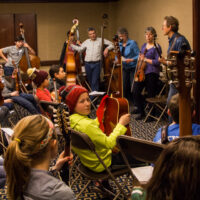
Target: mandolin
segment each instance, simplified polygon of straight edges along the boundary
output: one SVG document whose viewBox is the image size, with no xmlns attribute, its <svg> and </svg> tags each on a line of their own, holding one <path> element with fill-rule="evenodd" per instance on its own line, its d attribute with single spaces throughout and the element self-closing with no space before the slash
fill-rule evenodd
<svg viewBox="0 0 200 200">
<path fill-rule="evenodd" d="M 61 133 L 62 133 L 63 137 L 65 141 L 64 150 L 64 156 L 70 156 L 71 151 L 71 147 L 70 143 L 71 139 L 70 140 L 71 130 L 69 118 L 69 110 L 66 104 L 62 103 L 60 105 L 59 103 L 56 109 L 54 107 L 53 112 L 54 112 L 53 116 L 53 120 L 55 124 L 55 126 L 59 128 Z M 69 166 L 67 162 L 63 165 L 61 172 L 61 176 L 64 182 L 65 181 L 68 185 L 69 177 Z"/>
</svg>

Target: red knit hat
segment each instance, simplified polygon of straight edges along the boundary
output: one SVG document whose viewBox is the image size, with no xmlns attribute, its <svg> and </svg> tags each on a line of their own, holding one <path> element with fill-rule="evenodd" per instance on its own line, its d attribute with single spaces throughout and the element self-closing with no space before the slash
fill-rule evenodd
<svg viewBox="0 0 200 200">
<path fill-rule="evenodd" d="M 38 88 L 42 83 L 43 83 L 46 78 L 47 80 L 48 74 L 46 71 L 39 70 L 38 72 L 38 70 L 34 70 L 34 68 L 30 68 L 32 69 L 28 71 L 27 72 L 29 76 L 33 81 Z"/>
<path fill-rule="evenodd" d="M 66 87 L 64 86 L 63 86 L 59 89 L 59 93 L 62 98 L 66 104 L 67 104 L 69 108 L 71 113 L 73 113 L 75 107 L 79 97 L 80 97 L 81 94 L 87 92 L 88 94 L 88 90 L 85 88 L 79 85 L 70 85 Z"/>
</svg>

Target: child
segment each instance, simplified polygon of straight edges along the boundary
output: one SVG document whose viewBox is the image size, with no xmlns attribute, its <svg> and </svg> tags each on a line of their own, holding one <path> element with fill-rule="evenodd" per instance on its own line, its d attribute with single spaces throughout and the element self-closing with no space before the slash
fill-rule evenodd
<svg viewBox="0 0 200 200">
<path fill-rule="evenodd" d="M 16 83 L 15 78 L 17 71 L 16 69 L 13 70 L 12 77 L 4 77 L 3 74 L 4 71 L 1 67 L 0 69 L 0 77 L 1 81 L 4 85 L 3 92 L 2 90 L 2 95 L 4 98 L 4 106 L 8 107 L 9 110 L 13 109 L 13 104 L 12 102 L 16 103 L 27 109 L 31 114 L 39 114 L 40 112 L 40 110 L 34 97 L 32 94 L 20 93 L 18 92 L 20 91 L 16 91 Z"/>
<path fill-rule="evenodd" d="M 172 96 L 168 104 L 168 115 L 172 118 L 173 122 L 168 126 L 163 127 L 159 129 L 153 141 L 155 142 L 162 143 L 166 143 L 178 137 L 179 137 L 179 94 L 175 94 L 177 95 Z M 192 134 L 195 135 L 200 135 L 200 125 L 192 123 Z M 194 106 L 194 102 L 192 102 L 191 105 L 191 115 L 194 115 L 195 113 Z"/>
<path fill-rule="evenodd" d="M 43 101 L 47 101 L 52 102 L 52 100 L 49 90 L 46 88 L 49 86 L 48 73 L 45 71 L 41 70 L 37 70 L 34 68 L 30 68 L 32 69 L 28 69 L 27 72 L 30 78 L 31 78 L 37 89 L 36 90 L 36 95 L 40 101 L 43 100 Z"/>
<path fill-rule="evenodd" d="M 49 70 L 50 78 L 51 76 L 50 83 L 48 88 L 50 92 L 50 93 L 54 92 L 54 84 L 53 79 L 55 79 L 56 83 L 56 87 L 58 91 L 61 86 L 65 86 L 66 84 L 66 73 L 64 71 L 63 67 L 61 67 L 57 65 L 52 65 Z"/>
<path fill-rule="evenodd" d="M 91 104 L 87 89 L 81 86 L 77 85 L 70 85 L 65 90 L 65 86 L 60 88 L 60 94 L 65 102 L 68 106 L 71 114 L 70 119 L 70 124 L 73 129 L 84 133 L 88 135 L 95 145 L 97 152 L 105 163 L 107 167 L 115 165 L 123 165 L 124 163 L 122 158 L 120 154 L 112 154 L 112 148 L 116 146 L 116 140 L 117 136 L 125 134 L 127 129 L 125 126 L 130 122 L 130 114 L 126 114 L 122 116 L 113 131 L 109 136 L 106 136 L 99 127 L 99 123 L 97 119 L 91 119 L 87 116 L 91 113 Z M 83 165 L 95 172 L 101 172 L 105 170 L 103 166 L 99 161 L 95 154 L 89 150 L 85 150 L 79 149 L 72 147 L 73 151 L 78 154 Z"/>
<path fill-rule="evenodd" d="M 58 147 L 57 142 L 56 135 L 53 124 L 50 120 L 46 118 L 41 115 L 33 115 L 24 118 L 19 121 L 14 129 L 14 132 L 11 143 L 9 145 L 5 157 L 4 164 L 7 176 L 8 196 L 9 199 L 23 199 L 27 200 L 31 199 L 56 200 L 71 200 L 75 199 L 74 195 L 71 189 L 63 182 L 48 174 L 49 165 L 51 160 L 56 156 Z M 69 157 L 64 157 L 64 152 L 60 154 L 60 155 L 53 170 L 60 170 L 65 161 L 66 162 L 72 159 Z"/>
<path fill-rule="evenodd" d="M 199 172 L 200 164 L 200 136 L 186 136 L 188 137 L 177 138 L 168 144 L 162 152 L 155 165 L 152 177 L 148 183 L 141 188 L 134 188 L 131 199 L 134 200 L 194 200 L 198 200 L 200 195 L 200 170 Z"/>
</svg>

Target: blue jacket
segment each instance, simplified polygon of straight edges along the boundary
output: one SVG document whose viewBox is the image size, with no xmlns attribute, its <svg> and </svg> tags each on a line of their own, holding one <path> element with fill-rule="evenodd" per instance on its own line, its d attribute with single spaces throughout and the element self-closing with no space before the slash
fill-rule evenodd
<svg viewBox="0 0 200 200">
<path fill-rule="evenodd" d="M 179 124 L 175 124 L 168 126 L 168 140 L 170 141 L 174 140 L 174 139 L 179 137 Z M 192 124 L 192 135 L 200 135 L 200 125 L 196 124 Z M 161 128 L 157 131 L 156 135 L 153 140 L 154 142 L 161 143 Z"/>
<path fill-rule="evenodd" d="M 169 39 L 169 44 L 167 53 L 169 56 L 170 51 L 180 51 L 183 46 L 185 46 L 183 47 L 187 50 L 190 50 L 190 48 L 191 50 L 190 45 L 187 39 L 182 35 L 178 33 L 174 33 L 172 37 L 170 38 Z M 177 38 L 174 45 L 173 44 L 176 37 L 177 37 Z M 173 46 L 171 49 L 172 44 Z"/>
<path fill-rule="evenodd" d="M 134 61 L 129 63 L 123 62 L 122 61 L 123 65 L 123 68 L 126 69 L 135 68 L 137 64 L 137 60 L 139 55 L 140 50 L 139 49 L 137 43 L 133 40 L 128 39 L 128 40 L 125 47 L 124 53 L 123 57 L 127 58 L 134 59 Z M 119 44 L 120 48 L 120 51 L 122 54 L 123 44 L 121 41 Z"/>
</svg>

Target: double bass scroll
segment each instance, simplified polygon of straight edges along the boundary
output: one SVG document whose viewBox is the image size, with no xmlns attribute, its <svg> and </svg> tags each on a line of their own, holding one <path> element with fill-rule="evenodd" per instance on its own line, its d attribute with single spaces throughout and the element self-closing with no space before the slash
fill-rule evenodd
<svg viewBox="0 0 200 200">
<path fill-rule="evenodd" d="M 25 53 L 22 57 L 19 63 L 19 66 L 20 70 L 24 72 L 25 74 L 29 68 L 35 68 L 39 69 L 40 65 L 40 61 L 39 57 L 38 57 L 34 55 L 32 55 L 28 53 L 28 49 L 24 47 Z M 26 42 L 25 37 L 24 31 L 25 33 L 25 31 L 23 27 L 24 26 L 22 22 L 19 23 L 20 33 L 21 35 L 24 40 L 24 42 Z"/>
</svg>

